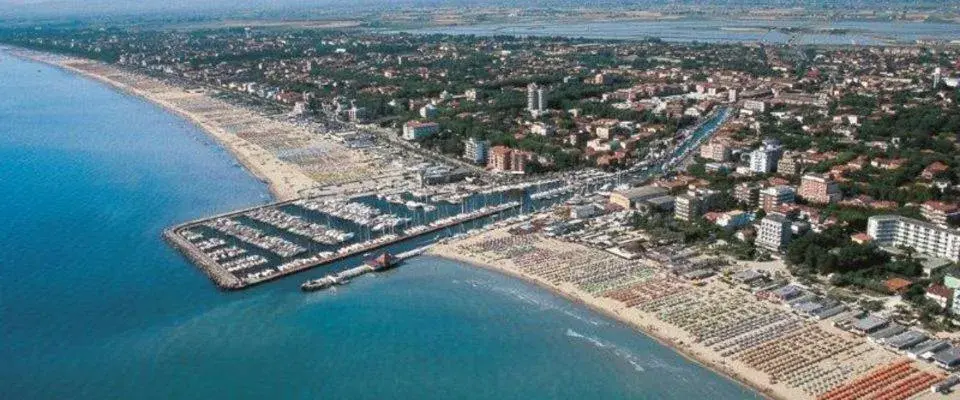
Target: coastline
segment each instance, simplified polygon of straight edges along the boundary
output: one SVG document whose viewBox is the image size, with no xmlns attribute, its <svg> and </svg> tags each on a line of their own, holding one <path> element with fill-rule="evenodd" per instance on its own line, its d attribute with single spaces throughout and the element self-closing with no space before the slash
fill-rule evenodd
<svg viewBox="0 0 960 400">
<path fill-rule="evenodd" d="M 784 306 L 718 278 L 693 282 L 677 277 L 663 263 L 650 259 L 627 260 L 602 250 L 536 233 L 512 232 L 509 226 L 434 245 L 429 254 L 491 271 L 529 282 L 631 327 L 693 362 L 751 389 L 759 397 L 770 399 L 817 399 L 834 389 L 842 390 L 858 380 L 901 362 L 919 379 L 941 379 L 945 376 L 932 365 L 914 362 L 895 351 L 870 342 L 864 337 L 839 329 L 829 320 L 812 320 L 790 312 Z M 928 398 L 929 390 L 912 394 L 913 399 Z"/>
<path fill-rule="evenodd" d="M 197 126 L 224 148 L 252 175 L 267 184 L 274 197 L 280 202 L 298 197 L 301 190 L 315 187 L 317 182 L 307 176 L 296 166 L 282 161 L 267 150 L 228 131 L 222 123 L 186 109 L 169 100 L 169 95 L 211 99 L 205 95 L 169 85 L 140 74 L 128 72 L 97 62 L 31 52 L 26 54 L 4 51 L 11 55 L 42 63 L 104 83 L 123 92 L 149 101 Z M 752 389 L 757 395 L 772 399 L 812 398 L 780 384 L 763 385 L 770 378 L 764 374 L 718 357 L 703 346 L 697 345 L 676 327 L 665 322 L 657 320 L 655 316 L 629 307 L 617 301 L 591 294 L 568 282 L 556 284 L 503 263 L 469 256 L 455 249 L 454 244 L 485 237 L 486 233 L 434 248 L 429 253 L 489 270 L 534 284 L 632 327 L 691 361 Z M 114 77 L 119 76 L 149 82 L 146 86 L 132 85 Z M 290 182 L 290 174 L 300 174 L 306 181 Z M 253 113 L 216 101 L 236 112 Z"/>
<path fill-rule="evenodd" d="M 105 84 L 122 92 L 148 101 L 196 126 L 230 154 L 247 172 L 267 186 L 275 201 L 286 201 L 301 197 L 299 192 L 316 187 L 316 182 L 294 166 L 279 159 L 265 149 L 228 131 L 225 126 L 212 119 L 190 111 L 172 101 L 171 97 L 182 98 L 186 96 L 201 97 L 205 100 L 210 100 L 205 94 L 191 93 L 184 89 L 166 84 L 140 74 L 123 71 L 115 67 L 95 61 L 10 47 L 1 47 L 0 51 L 14 57 L 51 66 L 73 74 Z M 241 113 L 250 118 L 262 118 L 244 110 L 218 101 L 228 111 Z M 121 75 L 141 83 L 140 87 L 111 77 L 111 75 Z"/>
<path fill-rule="evenodd" d="M 749 389 L 762 398 L 774 400 L 788 400 L 792 397 L 779 394 L 771 388 L 763 386 L 744 378 L 740 373 L 728 367 L 712 362 L 693 351 L 680 345 L 669 337 L 661 333 L 657 326 L 643 325 L 636 320 L 627 317 L 617 310 L 627 309 L 624 307 L 616 308 L 616 306 L 576 288 L 572 285 L 554 285 L 538 277 L 515 270 L 506 266 L 491 262 L 487 262 L 463 255 L 448 245 L 435 246 L 426 252 L 430 255 L 480 268 L 527 282 L 549 291 L 574 303 L 579 304 L 627 326 L 652 339 L 661 345 L 670 349 L 688 360 Z"/>
</svg>

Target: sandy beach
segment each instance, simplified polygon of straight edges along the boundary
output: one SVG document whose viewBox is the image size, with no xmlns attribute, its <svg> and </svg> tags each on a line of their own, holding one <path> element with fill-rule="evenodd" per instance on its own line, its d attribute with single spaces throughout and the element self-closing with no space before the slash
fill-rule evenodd
<svg viewBox="0 0 960 400">
<path fill-rule="evenodd" d="M 305 191 L 314 190 L 321 186 L 339 184 L 377 177 L 383 169 L 379 162 L 346 147 L 337 141 L 311 133 L 301 126 L 265 117 L 247 109 L 229 104 L 209 95 L 205 89 L 178 87 L 144 75 L 127 71 L 99 62 L 17 49 L 7 49 L 8 54 L 51 65 L 104 83 L 130 94 L 143 98 L 177 114 L 200 128 L 227 150 L 256 177 L 268 185 L 276 200 L 283 201 L 302 197 Z"/>
<path fill-rule="evenodd" d="M 886 366 L 895 365 L 903 356 L 833 326 L 829 321 L 812 321 L 788 311 L 781 305 L 757 297 L 716 277 L 696 284 L 674 276 L 653 260 L 626 260 L 600 250 L 535 234 L 511 234 L 506 227 L 437 245 L 430 250 L 432 254 L 486 268 L 539 285 L 633 327 L 696 362 L 752 388 L 765 397 L 777 399 L 815 399 L 840 389 Z M 267 184 L 278 202 L 295 199 L 318 188 L 388 177 L 381 162 L 295 124 L 278 121 L 212 97 L 206 89 L 184 88 L 98 62 L 27 51 L 6 49 L 12 55 L 46 63 L 96 80 L 150 101 L 185 118 L 204 130 L 256 177 Z M 942 374 L 928 364 L 908 361 L 910 370 L 918 379 Z M 930 397 L 928 389 L 910 398 Z"/>
<path fill-rule="evenodd" d="M 777 329 L 791 332 L 778 339 L 752 342 L 749 348 L 739 340 L 723 335 L 730 326 L 753 326 L 754 321 L 770 321 L 786 314 L 785 310 L 717 280 L 710 281 L 702 286 L 694 286 L 671 276 L 653 262 L 622 260 L 606 252 L 534 234 L 513 236 L 505 228 L 435 246 L 430 250 L 432 254 L 485 268 L 534 283 L 631 326 L 704 366 L 752 388 L 765 397 L 777 399 L 815 399 L 870 372 L 879 366 L 890 364 L 903 357 L 822 321 L 814 322 L 791 316 L 767 325 L 755 324 L 758 333 L 765 329 Z M 782 359 L 796 360 L 797 367 L 783 373 L 776 364 Z M 919 373 L 940 374 L 928 365 L 914 363 Z M 661 305 L 666 300 L 683 303 L 673 309 Z M 929 397 L 929 391 L 925 390 L 912 398 Z"/>
</svg>

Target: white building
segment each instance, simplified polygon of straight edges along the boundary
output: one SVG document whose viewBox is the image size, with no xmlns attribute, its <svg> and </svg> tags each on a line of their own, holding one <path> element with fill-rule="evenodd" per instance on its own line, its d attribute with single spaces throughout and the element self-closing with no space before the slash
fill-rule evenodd
<svg viewBox="0 0 960 400">
<path fill-rule="evenodd" d="M 551 125 L 543 123 L 536 123 L 531 125 L 530 129 L 531 133 L 533 133 L 542 136 L 551 136 L 555 132 L 555 128 Z"/>
<path fill-rule="evenodd" d="M 427 104 L 419 109 L 419 113 L 421 117 L 427 119 L 434 118 L 437 114 L 437 108 L 432 104 Z"/>
<path fill-rule="evenodd" d="M 785 215 L 777 213 L 771 213 L 760 221 L 759 227 L 755 243 L 759 247 L 773 251 L 780 251 L 789 243 L 792 237 L 791 222 Z"/>
<path fill-rule="evenodd" d="M 535 83 L 532 83 L 527 86 L 527 110 L 534 116 L 540 116 L 546 109 L 546 91 Z"/>
<path fill-rule="evenodd" d="M 754 100 L 745 100 L 743 104 L 743 108 L 747 110 L 754 111 L 762 113 L 766 110 L 766 103 L 762 101 Z"/>
<path fill-rule="evenodd" d="M 724 229 L 731 230 L 738 229 L 749 224 L 753 218 L 752 214 L 739 210 L 733 210 L 721 214 L 716 220 L 714 224 Z"/>
<path fill-rule="evenodd" d="M 403 125 L 403 139 L 410 141 L 417 140 L 430 136 L 439 132 L 439 126 L 437 123 L 427 122 L 410 121 Z"/>
<path fill-rule="evenodd" d="M 483 164 L 487 162 L 490 145 L 488 141 L 482 140 L 472 137 L 464 142 L 464 158 L 476 164 Z"/>
<path fill-rule="evenodd" d="M 752 172 L 761 174 L 773 172 L 776 168 L 781 152 L 781 148 L 776 141 L 769 141 L 765 140 L 761 147 L 750 153 L 750 169 Z"/>
<path fill-rule="evenodd" d="M 596 205 L 590 204 L 585 205 L 573 206 L 570 210 L 570 217 L 574 219 L 583 219 L 592 217 L 600 213 Z"/>
<path fill-rule="evenodd" d="M 926 222 L 895 215 L 879 215 L 868 218 L 867 233 L 875 243 L 882 246 L 911 248 L 919 254 L 931 257 L 946 259 L 956 262 L 960 260 L 960 231 L 945 228 Z"/>
</svg>

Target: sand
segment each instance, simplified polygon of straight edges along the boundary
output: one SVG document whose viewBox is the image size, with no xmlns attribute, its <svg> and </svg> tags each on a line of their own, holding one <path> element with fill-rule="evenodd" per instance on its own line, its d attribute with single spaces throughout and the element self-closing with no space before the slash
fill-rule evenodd
<svg viewBox="0 0 960 400">
<path fill-rule="evenodd" d="M 239 137 L 234 128 L 240 119 L 246 122 L 246 132 L 267 131 L 277 129 L 276 122 L 242 108 L 211 98 L 201 91 L 190 90 L 167 84 L 155 79 L 132 73 L 95 61 L 17 50 L 11 50 L 10 54 L 23 58 L 48 64 L 100 81 L 125 92 L 148 100 L 194 123 L 233 155 L 252 174 L 265 183 L 278 201 L 284 201 L 301 197 L 301 192 L 315 188 L 319 182 L 306 174 L 299 166 L 279 159 L 276 154 L 257 144 Z"/>
<path fill-rule="evenodd" d="M 782 381 L 773 381 L 770 375 L 733 358 L 723 356 L 711 347 L 697 342 L 693 334 L 658 318 L 656 314 L 644 312 L 637 307 L 629 307 L 620 301 L 594 294 L 571 282 L 551 280 L 523 271 L 509 257 L 468 251 L 464 247 L 491 239 L 511 236 L 506 229 L 500 229 L 434 246 L 430 251 L 434 255 L 470 264 L 522 279 L 548 289 L 571 300 L 582 304 L 633 327 L 692 360 L 734 380 L 752 388 L 765 397 L 779 399 L 812 399 L 827 389 L 815 393 Z M 876 366 L 890 362 L 901 357 L 890 351 L 874 345 L 861 338 L 833 327 L 828 321 L 805 322 L 808 329 L 814 330 L 839 341 L 852 344 L 851 351 L 843 354 L 838 354 L 816 361 L 812 367 L 833 373 L 837 365 L 854 370 L 840 382 L 846 383 Z M 729 288 L 725 282 L 713 281 L 702 287 L 693 287 L 692 290 L 719 292 L 741 301 L 755 303 L 759 307 L 768 307 L 767 302 L 754 299 L 752 295 Z M 532 246 L 570 254 L 601 251 L 584 246 L 543 237 L 536 240 Z M 936 371 L 930 365 L 914 363 L 925 370 Z M 858 353 L 856 357 L 850 357 L 850 352 Z M 766 343 L 777 344 L 775 340 Z M 772 310 L 778 307 L 771 304 Z"/>
</svg>

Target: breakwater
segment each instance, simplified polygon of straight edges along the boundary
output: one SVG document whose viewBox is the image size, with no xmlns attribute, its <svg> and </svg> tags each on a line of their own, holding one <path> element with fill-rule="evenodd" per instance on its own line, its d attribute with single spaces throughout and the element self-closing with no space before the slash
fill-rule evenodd
<svg viewBox="0 0 960 400">
<path fill-rule="evenodd" d="M 278 229 L 272 232 L 248 222 L 243 223 L 245 216 L 258 215 L 266 210 L 274 210 L 303 204 L 304 200 L 293 200 L 249 208 L 183 223 L 162 231 L 164 239 L 185 256 L 202 271 L 220 288 L 226 290 L 238 290 L 324 265 L 333 263 L 414 238 L 519 208 L 522 202 L 514 201 L 484 207 L 412 226 L 407 226 L 399 231 L 385 232 L 365 240 L 360 239 L 338 246 L 321 246 L 317 243 L 309 244 L 307 240 L 297 241 L 296 235 Z M 337 199 L 348 205 L 354 199 Z M 373 213 L 378 211 L 367 208 L 363 213 Z"/>
</svg>

